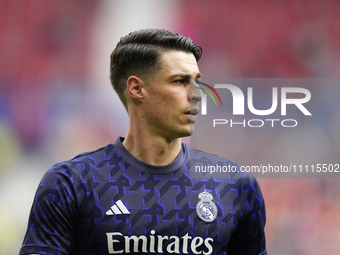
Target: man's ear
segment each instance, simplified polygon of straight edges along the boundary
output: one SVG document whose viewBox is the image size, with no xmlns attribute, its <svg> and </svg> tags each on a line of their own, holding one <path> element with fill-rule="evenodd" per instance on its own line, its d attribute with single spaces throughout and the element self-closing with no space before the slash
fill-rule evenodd
<svg viewBox="0 0 340 255">
<path fill-rule="evenodd" d="M 145 98 L 144 97 L 143 91 L 145 84 L 141 79 L 136 76 L 130 76 L 127 80 L 127 92 L 130 97 L 137 100 Z"/>
</svg>

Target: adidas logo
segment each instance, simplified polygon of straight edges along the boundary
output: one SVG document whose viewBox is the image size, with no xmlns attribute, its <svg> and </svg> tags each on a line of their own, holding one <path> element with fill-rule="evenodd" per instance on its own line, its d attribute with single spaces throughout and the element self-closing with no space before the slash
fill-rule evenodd
<svg viewBox="0 0 340 255">
<path fill-rule="evenodd" d="M 117 214 L 115 215 L 124 214 L 130 214 L 130 213 L 123 203 L 121 202 L 123 201 L 119 200 L 106 212 L 106 215 L 113 215 Z"/>
</svg>

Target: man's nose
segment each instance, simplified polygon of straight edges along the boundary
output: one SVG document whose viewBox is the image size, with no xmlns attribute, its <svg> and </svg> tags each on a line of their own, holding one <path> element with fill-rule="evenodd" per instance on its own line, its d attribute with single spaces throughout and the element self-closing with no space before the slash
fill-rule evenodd
<svg viewBox="0 0 340 255">
<path fill-rule="evenodd" d="M 190 101 L 192 101 L 190 100 L 196 101 L 198 102 L 202 100 L 202 92 L 199 88 L 199 87 L 195 80 L 191 81 L 190 86 L 190 99 L 189 97 Z"/>
</svg>

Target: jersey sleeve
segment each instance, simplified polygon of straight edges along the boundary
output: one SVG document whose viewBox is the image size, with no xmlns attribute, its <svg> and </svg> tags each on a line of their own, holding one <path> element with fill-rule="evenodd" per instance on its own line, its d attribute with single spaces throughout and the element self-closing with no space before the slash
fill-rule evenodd
<svg viewBox="0 0 340 255">
<path fill-rule="evenodd" d="M 243 178 L 242 191 L 241 214 L 238 228 L 232 238 L 232 247 L 228 247 L 228 255 L 240 254 L 245 255 L 267 255 L 266 245 L 265 240 L 265 234 L 264 229 L 266 221 L 266 215 L 264 199 L 258 182 L 255 177 L 251 174 L 250 174 Z"/>
<path fill-rule="evenodd" d="M 77 208 L 76 190 L 73 184 L 73 178 L 67 167 L 62 163 L 51 168 L 43 177 L 38 187 L 30 213 L 27 230 L 24 239 L 22 247 L 19 254 L 38 254 L 59 255 L 70 254 L 74 244 L 74 224 Z"/>
</svg>

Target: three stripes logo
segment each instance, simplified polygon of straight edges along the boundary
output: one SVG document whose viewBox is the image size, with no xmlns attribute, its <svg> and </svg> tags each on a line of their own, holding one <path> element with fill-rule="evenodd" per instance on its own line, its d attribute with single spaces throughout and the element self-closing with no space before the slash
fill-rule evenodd
<svg viewBox="0 0 340 255">
<path fill-rule="evenodd" d="M 201 106 L 201 113 L 202 115 L 206 115 L 207 113 L 207 101 L 206 94 L 204 94 L 202 95 Z M 222 107 L 222 102 L 220 97 L 216 90 L 211 86 L 207 84 L 201 82 L 197 82 L 198 84 L 203 85 L 210 89 L 210 90 L 214 92 L 214 93 L 217 97 Z M 213 95 L 209 90 L 200 87 L 197 89 L 199 89 L 207 93 L 213 100 L 216 106 L 217 106 L 217 103 Z"/>
<path fill-rule="evenodd" d="M 118 200 L 106 213 L 106 215 L 115 215 L 130 214 L 130 213 L 126 207 L 121 200 Z"/>
</svg>

